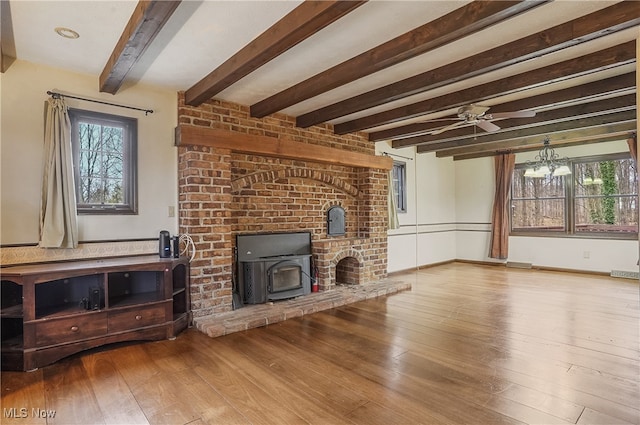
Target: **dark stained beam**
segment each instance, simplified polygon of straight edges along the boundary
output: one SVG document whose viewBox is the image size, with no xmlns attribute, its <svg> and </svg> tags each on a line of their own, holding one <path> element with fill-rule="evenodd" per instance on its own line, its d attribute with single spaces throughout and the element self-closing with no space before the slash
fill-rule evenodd
<svg viewBox="0 0 640 425">
<path fill-rule="evenodd" d="M 548 1 L 493 1 L 472 2 L 441 17 L 328 69 L 251 106 L 250 110 L 253 117 L 263 117 L 305 100 L 419 55 L 451 42 L 469 35 L 542 4 Z"/>
<path fill-rule="evenodd" d="M 316 33 L 333 22 L 367 2 L 365 1 L 329 0 L 325 1 L 305 1 L 300 5 L 252 41 L 226 61 L 185 92 L 185 104 L 193 106 L 197 106 L 273 59 Z"/>
<path fill-rule="evenodd" d="M 466 89 L 385 111 L 335 125 L 333 130 L 338 134 L 345 134 L 387 124 L 391 124 L 403 120 L 418 117 L 427 113 L 435 112 L 521 91 L 573 78 L 635 62 L 635 40 L 576 58 L 567 60 L 551 65 L 522 73 Z"/>
<path fill-rule="evenodd" d="M 636 110 L 632 109 L 627 111 L 617 112 L 600 116 L 584 118 L 580 118 L 571 122 L 566 122 L 535 127 L 535 131 L 517 131 L 509 132 L 509 135 L 502 139 L 497 138 L 489 142 L 485 143 L 440 150 L 436 152 L 436 157 L 443 157 L 490 151 L 508 150 L 508 149 L 533 143 L 537 140 L 548 136 L 554 138 L 567 138 L 581 132 L 589 133 L 590 129 L 597 128 L 614 128 L 610 126 L 622 125 L 626 127 L 621 130 L 629 130 L 635 127 L 636 121 Z M 419 153 L 423 153 L 420 145 L 417 149 Z M 616 132 L 622 129 L 617 128 Z"/>
<path fill-rule="evenodd" d="M 558 139 L 553 139 L 553 148 L 559 148 L 572 146 L 615 141 L 624 140 L 628 139 L 634 132 L 633 123 L 624 123 L 622 124 L 617 124 L 583 130 L 578 130 L 561 135 Z M 505 152 L 514 153 L 537 151 L 542 148 L 544 139 L 537 138 L 537 144 L 525 145 L 518 147 L 513 147 L 506 150 L 487 151 L 453 156 L 454 161 L 471 159 L 494 156 Z"/>
<path fill-rule="evenodd" d="M 496 132 L 487 133 L 480 130 L 479 134 L 475 135 L 468 129 L 453 130 L 436 136 L 432 135 L 414 137 L 402 140 L 403 142 L 412 141 L 414 145 L 421 145 L 421 152 L 435 151 L 465 146 L 487 143 L 500 139 L 507 139 L 511 133 L 519 137 L 529 134 L 538 134 L 540 126 L 550 129 L 560 129 L 564 126 L 575 127 L 574 120 L 581 118 L 586 118 L 600 115 L 604 115 L 625 110 L 636 110 L 636 93 L 629 94 L 565 107 L 538 113 L 535 117 L 518 119 L 508 119 L 495 122 L 504 128 Z"/>
<path fill-rule="evenodd" d="M 638 25 L 640 21 L 640 8 L 636 2 L 621 2 L 604 9 L 517 40 L 420 74 L 318 109 L 297 117 L 297 126 L 306 127 L 387 103 L 417 94 L 531 59 Z"/>
<path fill-rule="evenodd" d="M 127 75 L 149 46 L 181 2 L 180 0 L 158 0 L 144 1 L 139 1 L 104 68 L 99 78 L 99 91 L 116 94 L 123 83 Z"/>
<path fill-rule="evenodd" d="M 571 101 L 578 103 L 603 95 L 613 95 L 617 92 L 625 92 L 635 90 L 636 82 L 635 71 L 625 74 L 581 85 L 554 91 L 497 105 L 491 107 L 489 113 L 516 111 L 524 109 L 549 108 Z M 377 141 L 393 139 L 397 137 L 421 135 L 442 126 L 443 122 L 426 122 L 422 123 L 415 123 L 369 133 L 369 141 Z M 411 145 L 401 139 L 393 140 L 393 147 L 398 148 Z"/>
</svg>

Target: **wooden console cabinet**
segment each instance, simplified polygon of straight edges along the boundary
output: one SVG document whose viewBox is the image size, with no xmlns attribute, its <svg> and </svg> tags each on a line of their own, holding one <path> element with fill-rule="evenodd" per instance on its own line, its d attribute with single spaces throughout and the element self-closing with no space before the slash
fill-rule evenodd
<svg viewBox="0 0 640 425">
<path fill-rule="evenodd" d="M 0 327 L 1 331 L 1 358 L 2 370 L 30 370 L 47 365 L 77 352 L 109 343 L 136 340 L 157 340 L 174 337 L 191 323 L 189 304 L 189 263 L 187 258 L 160 258 L 155 255 L 8 267 L 0 269 L 1 283 Z"/>
</svg>

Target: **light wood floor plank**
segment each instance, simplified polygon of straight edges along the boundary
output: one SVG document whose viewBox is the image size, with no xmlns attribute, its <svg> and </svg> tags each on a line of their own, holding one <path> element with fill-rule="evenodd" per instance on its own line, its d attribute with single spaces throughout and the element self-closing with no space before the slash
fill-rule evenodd
<svg viewBox="0 0 640 425">
<path fill-rule="evenodd" d="M 34 417 L 32 408 L 48 410 L 47 409 L 51 408 L 46 405 L 44 386 L 43 373 L 42 369 L 28 373 L 3 373 L 0 382 L 1 391 L 0 406 L 2 413 L 0 423 L 8 425 L 23 424 L 28 421 L 35 425 L 42 425 L 46 424 L 46 418 Z"/>
<path fill-rule="evenodd" d="M 131 391 L 113 363 L 108 353 L 104 352 L 91 356 L 82 356 L 83 365 L 105 422 L 108 425 L 110 424 L 117 425 L 125 423 L 130 424 L 147 424 L 149 423 Z"/>
<path fill-rule="evenodd" d="M 74 357 L 43 369 L 43 376 L 46 404 L 55 410 L 55 417 L 47 419 L 47 424 L 74 425 L 98 424 L 103 425 L 105 421 L 91 383 L 79 357 Z"/>
</svg>

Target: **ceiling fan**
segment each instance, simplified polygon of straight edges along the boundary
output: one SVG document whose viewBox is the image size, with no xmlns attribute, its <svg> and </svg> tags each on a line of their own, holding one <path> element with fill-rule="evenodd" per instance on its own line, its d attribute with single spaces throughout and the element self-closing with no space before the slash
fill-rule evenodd
<svg viewBox="0 0 640 425">
<path fill-rule="evenodd" d="M 522 111 L 502 112 L 491 114 L 486 113 L 491 107 L 473 104 L 460 107 L 457 112 L 458 118 L 450 118 L 458 121 L 454 123 L 435 130 L 429 134 L 436 135 L 455 128 L 470 125 L 476 126 L 487 132 L 493 132 L 501 129 L 491 121 L 499 119 L 512 118 L 519 118 L 532 117 L 536 115 L 535 111 L 524 110 Z"/>
</svg>

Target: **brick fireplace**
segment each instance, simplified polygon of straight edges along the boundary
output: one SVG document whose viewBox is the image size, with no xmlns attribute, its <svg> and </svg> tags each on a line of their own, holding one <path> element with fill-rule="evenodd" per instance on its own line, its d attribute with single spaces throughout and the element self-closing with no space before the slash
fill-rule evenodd
<svg viewBox="0 0 640 425">
<path fill-rule="evenodd" d="M 330 291 L 338 284 L 361 284 L 386 278 L 387 258 L 387 183 L 390 160 L 374 156 L 374 147 L 364 134 L 334 135 L 331 126 L 316 126 L 306 129 L 296 128 L 294 118 L 279 114 L 260 119 L 250 118 L 248 107 L 213 99 L 197 107 L 185 106 L 182 92 L 179 96 L 179 126 L 177 130 L 179 191 L 179 232 L 191 235 L 199 253 L 191 264 L 191 299 L 194 318 L 232 310 L 232 293 L 235 263 L 233 254 L 236 236 L 242 234 L 308 231 L 312 236 L 312 257 L 317 267 L 320 291 Z M 335 205 L 344 209 L 345 235 L 331 236 L 327 234 L 327 211 Z M 285 141 L 290 144 L 263 153 L 263 145 Z"/>
</svg>

